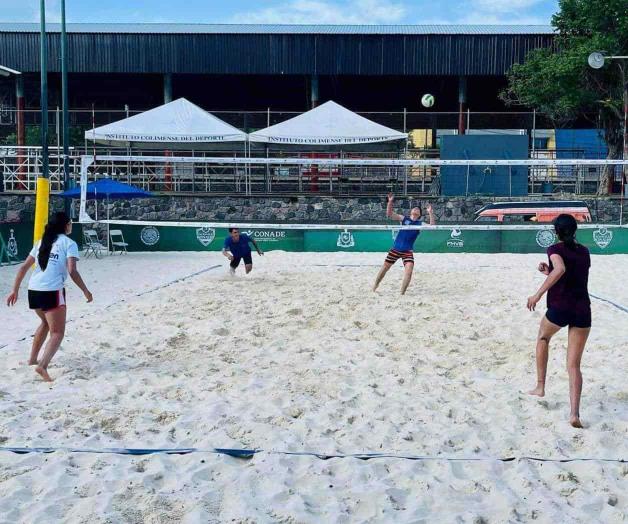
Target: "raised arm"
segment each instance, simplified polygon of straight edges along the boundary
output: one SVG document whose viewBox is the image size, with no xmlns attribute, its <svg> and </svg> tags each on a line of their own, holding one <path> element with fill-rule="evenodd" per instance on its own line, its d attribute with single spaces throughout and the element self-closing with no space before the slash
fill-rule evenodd
<svg viewBox="0 0 628 524">
<path fill-rule="evenodd" d="M 91 293 L 84 282 L 77 268 L 77 259 L 73 257 L 68 257 L 67 262 L 68 274 L 76 285 L 81 289 L 88 303 L 92 302 L 93 298 Z"/>
<path fill-rule="evenodd" d="M 432 205 L 428 203 L 427 208 L 426 207 L 429 217 L 429 221 L 430 219 L 429 225 L 436 225 L 436 220 L 433 211 Z"/>
<path fill-rule="evenodd" d="M 396 221 L 400 221 L 403 220 L 403 215 L 398 214 L 394 213 L 393 209 L 394 195 L 391 193 L 388 194 L 388 199 L 386 213 L 387 217 L 391 219 Z"/>
<path fill-rule="evenodd" d="M 558 282 L 564 274 L 566 270 L 562 257 L 557 254 L 552 254 L 550 257 L 553 267 L 552 271 L 547 273 L 547 277 L 535 295 L 528 298 L 527 302 L 527 306 L 530 311 L 535 310 L 536 305 L 547 291 Z M 542 269 L 540 264 L 539 269 L 540 271 Z"/>
<path fill-rule="evenodd" d="M 20 267 L 16 275 L 11 293 L 6 297 L 7 306 L 13 306 L 17 302 L 19 293 L 19 289 L 24 278 L 28 272 L 35 262 L 35 258 L 31 255 L 29 255 Z"/>
</svg>

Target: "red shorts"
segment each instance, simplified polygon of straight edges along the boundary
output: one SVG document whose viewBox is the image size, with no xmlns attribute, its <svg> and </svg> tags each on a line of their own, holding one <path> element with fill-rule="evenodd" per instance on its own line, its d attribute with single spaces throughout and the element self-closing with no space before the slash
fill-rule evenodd
<svg viewBox="0 0 628 524">
<path fill-rule="evenodd" d="M 413 251 L 399 251 L 392 248 L 388 253 L 385 259 L 386 263 L 393 264 L 399 259 L 401 258 L 404 265 L 408 263 L 414 263 Z"/>
</svg>

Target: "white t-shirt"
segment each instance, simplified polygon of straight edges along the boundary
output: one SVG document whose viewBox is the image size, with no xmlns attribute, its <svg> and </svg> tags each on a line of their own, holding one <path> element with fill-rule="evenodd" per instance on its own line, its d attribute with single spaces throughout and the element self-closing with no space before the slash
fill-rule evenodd
<svg viewBox="0 0 628 524">
<path fill-rule="evenodd" d="M 68 275 L 67 266 L 67 258 L 74 258 L 79 259 L 79 253 L 77 243 L 62 233 L 53 244 L 46 270 L 42 271 L 38 259 L 38 254 L 41 241 L 36 244 L 30 252 L 30 256 L 34 257 L 36 261 L 35 265 L 35 269 L 30 278 L 28 286 L 28 290 L 39 291 L 57 291 L 63 289 L 65 281 Z"/>
</svg>

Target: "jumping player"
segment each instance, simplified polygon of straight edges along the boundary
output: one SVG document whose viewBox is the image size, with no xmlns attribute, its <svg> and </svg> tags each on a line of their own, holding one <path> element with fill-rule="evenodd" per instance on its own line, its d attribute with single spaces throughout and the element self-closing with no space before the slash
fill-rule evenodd
<svg viewBox="0 0 628 524">
<path fill-rule="evenodd" d="M 233 276 L 241 260 L 244 260 L 246 275 L 252 271 L 252 264 L 251 249 L 248 242 L 253 244 L 258 254 L 262 257 L 263 253 L 259 248 L 254 239 L 246 234 L 240 233 L 238 228 L 229 228 L 230 235 L 225 239 L 222 254 L 230 260 L 230 272 Z"/>
<path fill-rule="evenodd" d="M 17 302 L 20 286 L 29 269 L 35 264 L 35 268 L 30 278 L 28 286 L 28 295 L 29 307 L 34 310 L 41 322 L 34 335 L 30 357 L 28 364 L 37 366 L 34 370 L 47 382 L 53 382 L 47 370 L 64 337 L 66 318 L 66 305 L 64 284 L 68 275 L 83 292 L 88 303 L 93 301 L 92 295 L 83 281 L 77 269 L 77 262 L 79 257 L 77 244 L 69 236 L 72 230 L 72 221 L 63 211 L 53 215 L 47 224 L 41 241 L 34 246 L 29 255 L 19 269 L 15 279 L 12 292 L 8 295 L 6 301 L 8 306 L 12 306 Z M 47 337 L 48 341 L 42 358 L 38 359 L 39 353 Z"/>
<path fill-rule="evenodd" d="M 547 250 L 549 265 L 542 261 L 537 269 L 548 277 L 535 295 L 528 298 L 527 303 L 528 310 L 533 311 L 543 295 L 547 292 L 547 312 L 541 321 L 536 346 L 537 386 L 529 394 L 544 397 L 545 387 L 550 338 L 563 327 L 568 326 L 567 368 L 569 377 L 570 401 L 571 408 L 570 423 L 573 427 L 581 428 L 579 408 L 582 389 L 581 358 L 590 332 L 591 322 L 591 311 L 588 290 L 588 279 L 590 264 L 589 249 L 575 241 L 577 223 L 573 215 L 561 214 L 554 221 L 555 230 L 560 242 L 551 246 Z"/>
<path fill-rule="evenodd" d="M 377 276 L 373 289 L 374 292 L 390 268 L 394 265 L 397 260 L 401 258 L 404 265 L 404 275 L 401 288 L 401 295 L 405 294 L 411 280 L 414 267 L 414 263 L 413 250 L 415 242 L 420 233 L 420 230 L 400 230 L 397 235 L 392 248 L 388 253 L 384 263 Z M 420 207 L 415 207 L 411 209 L 409 216 L 401 215 L 393 212 L 394 195 L 392 193 L 388 195 L 386 215 L 393 220 L 399 221 L 401 225 L 422 225 L 421 217 L 422 212 Z M 427 210 L 430 220 L 430 225 L 435 225 L 436 221 L 433 212 L 432 206 L 428 203 Z"/>
</svg>

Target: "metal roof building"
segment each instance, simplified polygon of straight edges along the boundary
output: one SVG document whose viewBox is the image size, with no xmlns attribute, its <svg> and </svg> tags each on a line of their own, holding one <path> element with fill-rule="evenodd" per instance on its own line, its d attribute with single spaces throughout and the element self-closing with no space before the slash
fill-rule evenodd
<svg viewBox="0 0 628 524">
<path fill-rule="evenodd" d="M 531 49 L 552 45 L 554 34 L 550 26 L 518 25 L 400 25 L 396 26 L 332 25 L 151 24 L 68 24 L 69 71 L 77 73 L 124 73 L 322 75 L 502 75 L 515 63 L 520 62 Z M 39 67 L 39 28 L 37 24 L 5 24 L 0 24 L 0 55 L 3 65 L 25 72 L 36 72 Z M 55 24 L 49 24 L 49 51 L 51 58 L 59 55 L 59 27 Z M 50 60 L 50 72 L 59 71 L 59 61 Z"/>
<path fill-rule="evenodd" d="M 407 123 L 415 127 L 456 127 L 464 133 L 464 110 L 479 112 L 511 111 L 497 97 L 506 84 L 506 73 L 514 64 L 522 62 L 532 49 L 554 46 L 555 33 L 551 26 L 540 25 L 282 25 L 208 24 L 68 24 L 69 86 L 70 110 L 112 111 L 110 115 L 96 114 L 100 126 L 124 115 L 120 112 L 145 110 L 182 96 L 207 110 L 234 112 L 229 122 L 241 128 L 263 127 L 267 119 L 253 113 L 274 110 L 281 121 L 281 111 L 303 111 L 331 99 L 354 111 L 379 113 L 374 118 L 384 125 L 393 126 L 384 113 L 426 112 L 419 102 L 425 92 L 435 95 L 437 103 L 430 111 L 451 114 L 444 120 Z M 24 73 L 17 78 L 0 78 L 0 128 L 3 109 L 25 111 L 27 125 L 36 125 L 39 102 L 39 25 L 30 23 L 0 23 L 0 64 Z M 48 24 L 49 107 L 60 106 L 60 25 Z M 481 125 L 491 128 L 521 128 L 520 123 L 488 120 Z M 87 112 L 75 111 L 74 120 L 86 125 Z M 401 129 L 400 117 L 396 116 L 394 126 Z"/>
</svg>

